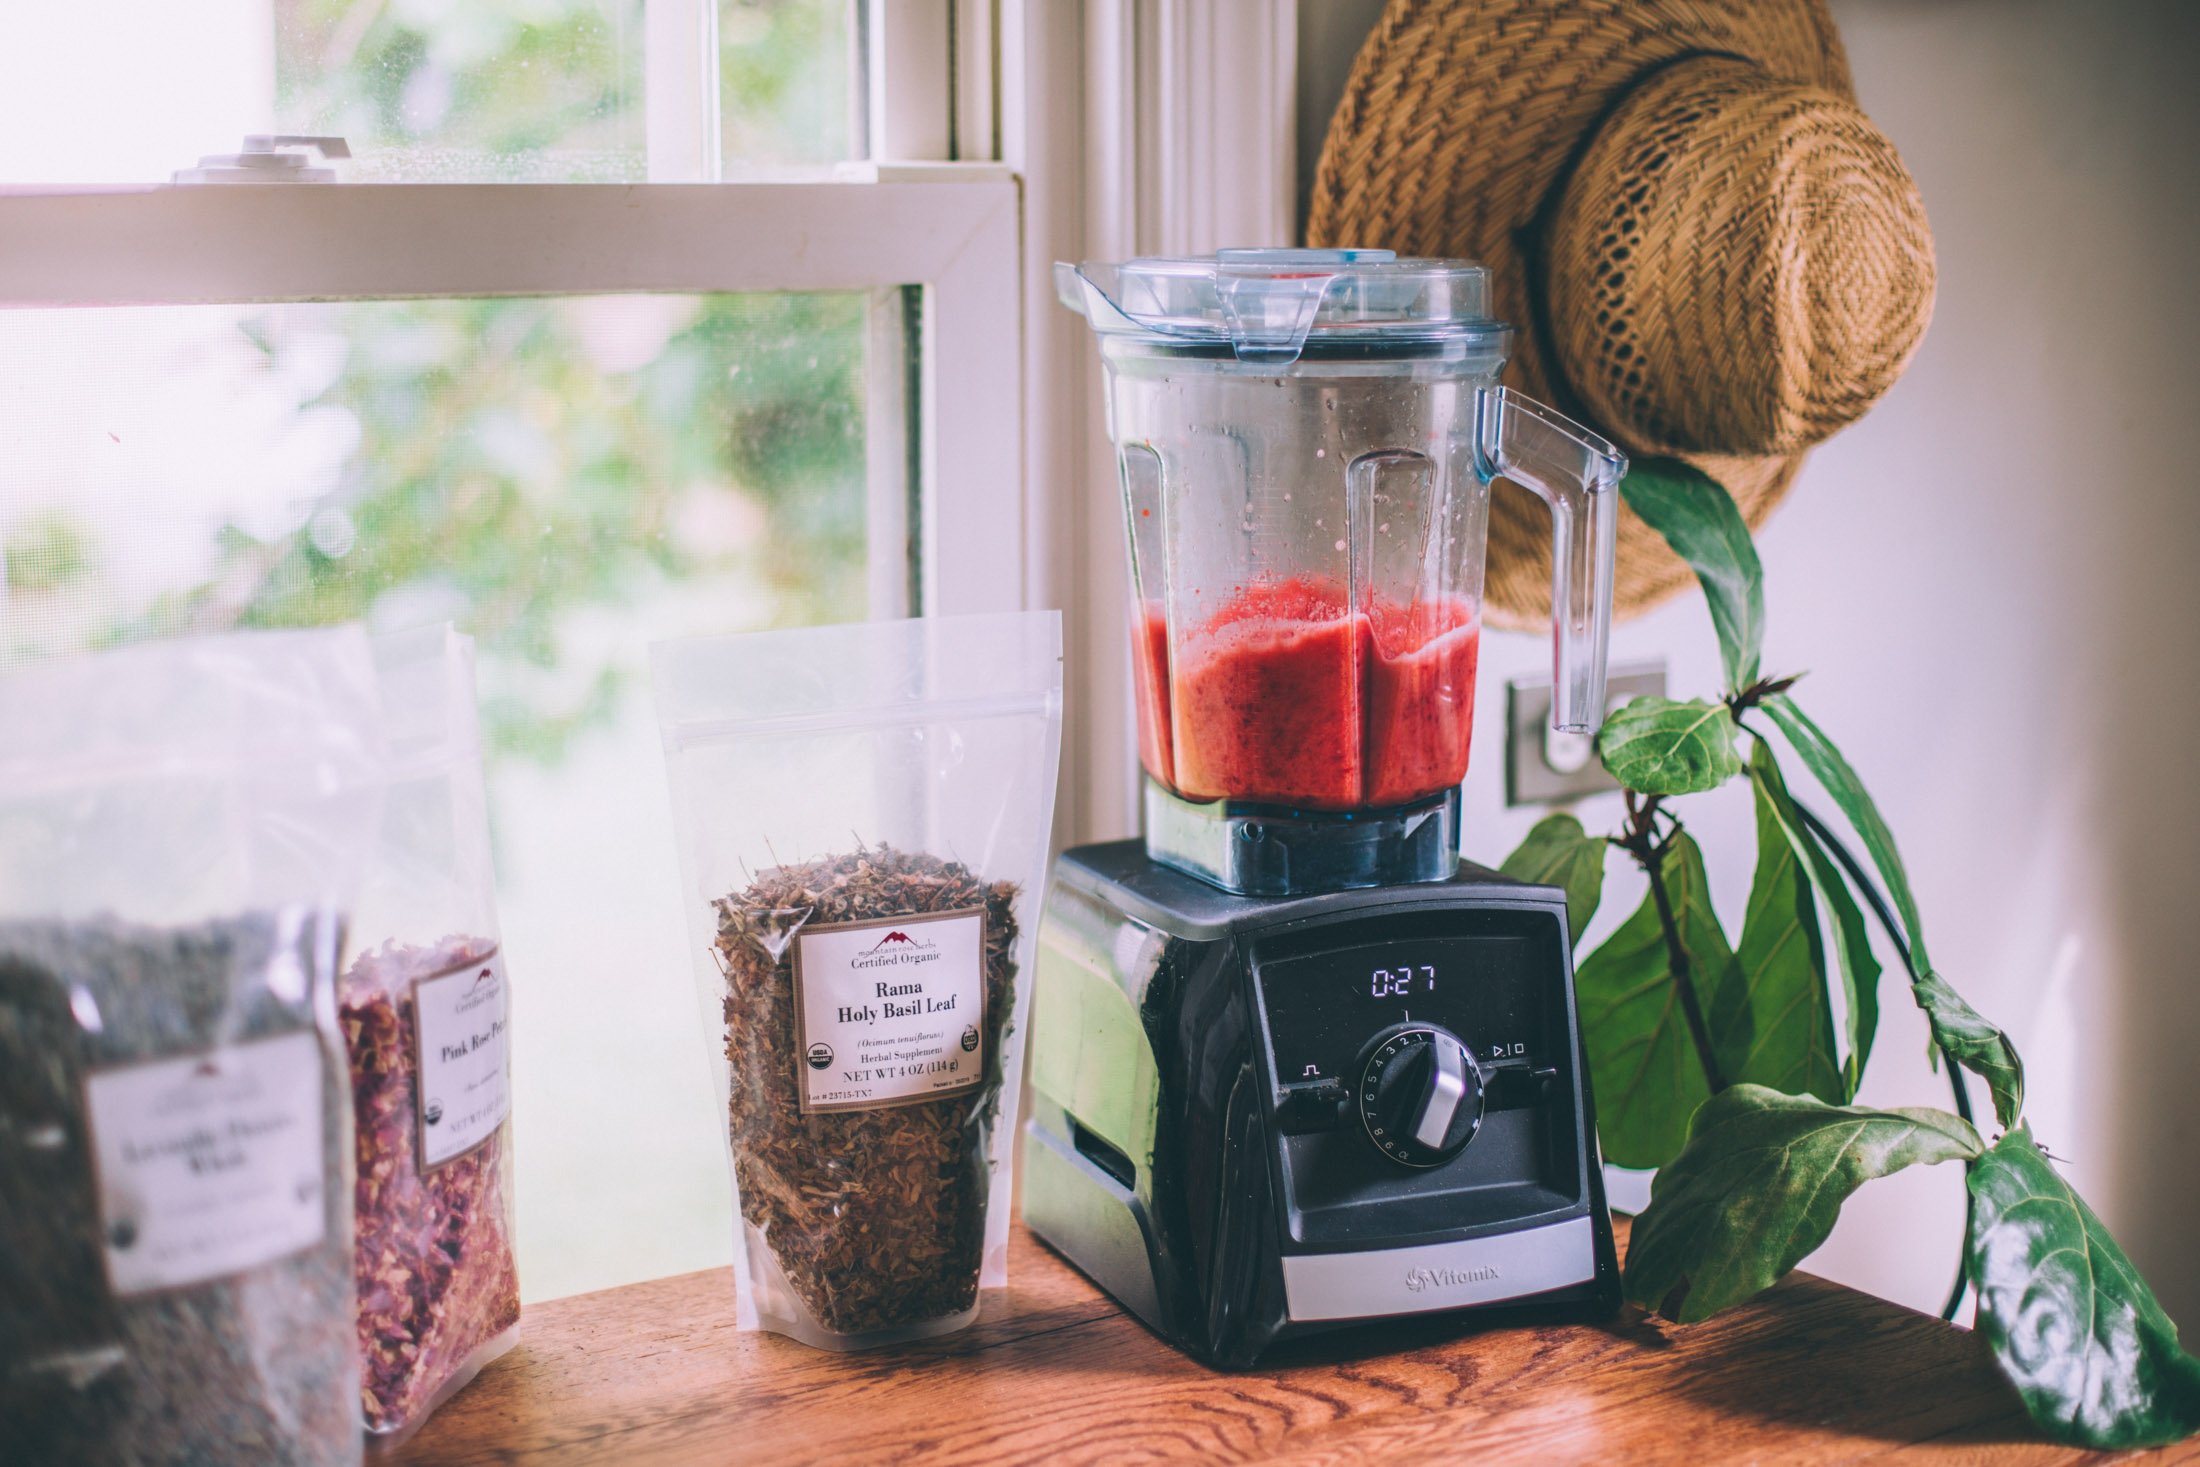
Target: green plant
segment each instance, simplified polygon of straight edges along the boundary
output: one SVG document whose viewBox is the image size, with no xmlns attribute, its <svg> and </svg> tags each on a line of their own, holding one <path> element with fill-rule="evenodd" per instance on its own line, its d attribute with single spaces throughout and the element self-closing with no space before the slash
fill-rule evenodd
<svg viewBox="0 0 2200 1467">
<path fill-rule="evenodd" d="M 1683 463 L 1639 462 L 1622 485 L 1627 503 L 1693 567 L 1709 604 L 1727 686 L 1718 700 L 1638 699 L 1607 721 L 1597 751 L 1625 792 L 1627 821 L 1614 836 L 1592 836 L 1569 814 L 1545 818 L 1505 863 L 1507 873 L 1562 886 L 1577 935 L 1599 903 L 1606 851 L 1620 848 L 1647 873 L 1644 903 L 1576 969 L 1578 1000 L 1606 1159 L 1659 1170 L 1649 1205 L 1635 1221 L 1623 1285 L 1628 1299 L 1683 1323 L 1701 1320 L 1770 1286 L 1827 1238 L 1843 1203 L 1862 1184 L 1910 1166 L 1960 1159 L 1968 1171 L 1965 1276 L 1978 1295 L 1978 1329 L 2039 1427 L 2060 1441 L 2105 1449 L 2172 1442 L 2200 1430 L 2200 1361 L 2185 1352 L 2152 1291 L 2095 1216 L 2055 1170 L 2023 1121 L 2024 1068 L 2010 1037 L 1971 1008 L 1931 964 L 1914 895 L 1894 838 L 1859 776 L 1792 694 L 1797 676 L 1763 676 L 1763 570 L 1737 508 L 1721 486 Z M 1865 912 L 1875 917 L 1949 1066 L 1956 1111 L 1854 1106 L 1877 1026 L 1879 972 Z M 1708 898 L 1703 857 L 1669 802 L 1747 778 L 1757 813 L 1756 873 L 1738 944 L 1730 944 Z M 1789 791 L 1776 740 L 1818 781 L 1855 835 L 1865 860 Z M 1990 1146 L 1974 1127 L 1962 1069 L 1985 1081 L 2002 1134 Z"/>
<path fill-rule="evenodd" d="M 726 613 L 759 624 L 816 623 L 864 606 L 863 296 L 856 293 L 747 293 L 635 300 L 514 298 L 360 302 L 247 312 L 235 328 L 274 383 L 311 374 L 318 359 L 327 380 L 285 420 L 285 427 L 333 419 L 358 433 L 338 480 L 299 522 L 272 533 L 241 518 L 215 531 L 203 576 L 177 584 L 122 615 L 85 620 L 84 641 L 107 645 L 189 630 L 320 625 L 375 617 L 383 607 L 420 597 L 476 637 L 486 672 L 483 720 L 491 754 L 555 767 L 583 736 L 615 722 L 622 694 L 644 676 L 637 639 L 607 645 L 601 628 L 669 595 L 733 586 L 754 599 Z M 7 541 L 8 587 L 25 598 L 99 574 L 108 546 L 70 519 L 49 516 Z M 605 320 L 643 333 L 646 359 L 603 361 L 590 325 Z"/>
</svg>

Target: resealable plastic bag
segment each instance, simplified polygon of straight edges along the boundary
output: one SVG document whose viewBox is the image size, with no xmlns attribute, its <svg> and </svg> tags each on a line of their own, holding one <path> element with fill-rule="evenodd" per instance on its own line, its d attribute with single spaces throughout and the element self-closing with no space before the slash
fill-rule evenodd
<svg viewBox="0 0 2200 1467">
<path fill-rule="evenodd" d="M 349 630 L 256 633 L 153 643 L 35 666 L 0 680 L 0 1462 L 139 1463 L 280 1461 L 309 1467 L 358 1461 L 361 1437 L 351 1253 L 352 1120 L 334 988 L 346 923 L 379 822 L 386 758 L 374 670 L 364 634 Z"/>
<path fill-rule="evenodd" d="M 356 1135 L 355 1241 L 362 1403 L 370 1444 L 379 1451 L 400 1445 L 446 1400 L 517 1340 L 520 1308 L 514 1246 L 507 967 L 500 945 L 471 639 L 440 623 L 373 640 L 392 762 L 382 824 L 353 927 L 352 956 L 338 983 L 339 1016 L 349 1052 Z"/>
<path fill-rule="evenodd" d="M 736 1192 L 738 1319 L 828 1349 L 861 1349 L 946 1333 L 976 1319 L 981 1289 L 1003 1286 L 1023 1032 L 1057 776 L 1062 698 L 1059 615 L 1035 612 L 886 622 L 657 644 L 651 656 L 698 975 Z"/>
</svg>

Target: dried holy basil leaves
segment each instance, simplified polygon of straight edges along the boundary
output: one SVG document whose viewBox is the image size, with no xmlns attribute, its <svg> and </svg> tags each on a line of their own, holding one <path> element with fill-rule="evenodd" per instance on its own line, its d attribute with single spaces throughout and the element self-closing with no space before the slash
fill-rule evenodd
<svg viewBox="0 0 2200 1467">
<path fill-rule="evenodd" d="M 716 902 L 716 950 L 725 979 L 726 1054 L 731 1063 L 730 1134 L 741 1213 L 788 1290 L 825 1336 L 856 1337 L 965 1316 L 975 1306 L 985 1248 L 987 1211 L 992 1189 L 988 1147 L 1001 1089 L 1000 1054 L 1014 1000 L 1017 884 L 983 879 L 958 862 L 882 846 L 765 871 L 747 887 Z M 901 974 L 881 969 L 878 1009 L 928 1001 L 946 1012 L 930 1029 L 984 1061 L 978 1084 L 933 1098 L 897 1096 L 880 1104 L 805 1111 L 804 1075 L 851 1058 L 803 1041 L 794 943 L 805 932 L 851 923 L 887 954 L 933 946 L 922 918 L 982 915 L 982 942 L 977 948 L 983 1014 L 970 1012 L 954 993 L 926 999 L 888 992 L 917 986 L 886 981 Z"/>
<path fill-rule="evenodd" d="M 351 1137 L 335 1037 L 317 1017 L 329 1011 L 339 937 L 327 917 L 290 910 L 167 929 L 102 920 L 0 922 L 0 1462 L 350 1464 L 360 1457 L 346 1158 Z M 213 1198 L 220 1227 L 176 1217 L 179 1196 L 187 1212 Z M 210 1255 L 252 1261 L 202 1278 Z"/>
</svg>

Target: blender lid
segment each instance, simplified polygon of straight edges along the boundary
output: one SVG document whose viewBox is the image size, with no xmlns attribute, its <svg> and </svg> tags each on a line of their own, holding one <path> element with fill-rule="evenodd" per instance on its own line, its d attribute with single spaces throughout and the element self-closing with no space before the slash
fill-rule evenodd
<svg viewBox="0 0 2200 1467">
<path fill-rule="evenodd" d="M 1242 362 L 1290 362 L 1309 348 L 1366 348 L 1504 336 L 1508 328 L 1489 317 L 1486 268 L 1461 259 L 1400 258 L 1387 249 L 1224 249 L 1211 256 L 1136 259 L 1122 264 L 1056 262 L 1057 296 L 1102 335 L 1140 334 L 1195 343 L 1228 343 Z"/>
</svg>

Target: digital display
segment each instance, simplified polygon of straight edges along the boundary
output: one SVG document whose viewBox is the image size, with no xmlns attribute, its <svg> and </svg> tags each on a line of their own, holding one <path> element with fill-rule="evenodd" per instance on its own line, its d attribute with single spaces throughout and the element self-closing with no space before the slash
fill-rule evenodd
<svg viewBox="0 0 2200 1467">
<path fill-rule="evenodd" d="M 1563 980 L 1556 924 L 1535 914 L 1497 913 L 1468 925 L 1461 913 L 1443 919 L 1450 932 L 1432 933 L 1429 919 L 1362 932 L 1357 943 L 1348 929 L 1334 946 L 1255 959 L 1278 1081 L 1287 1084 L 1320 1079 L 1349 1080 L 1363 1047 L 1381 1030 L 1406 1022 L 1434 1023 L 1456 1032 L 1480 1062 L 1523 1059 L 1552 1046 L 1546 1001 Z"/>
<path fill-rule="evenodd" d="M 1369 979 L 1370 996 L 1376 999 L 1410 997 L 1416 993 L 1431 994 L 1435 991 L 1437 974 L 1435 966 L 1430 964 L 1403 964 L 1396 968 L 1375 968 Z"/>
</svg>

